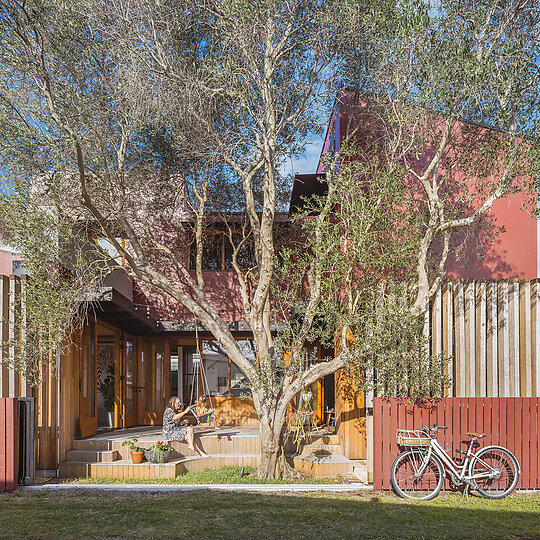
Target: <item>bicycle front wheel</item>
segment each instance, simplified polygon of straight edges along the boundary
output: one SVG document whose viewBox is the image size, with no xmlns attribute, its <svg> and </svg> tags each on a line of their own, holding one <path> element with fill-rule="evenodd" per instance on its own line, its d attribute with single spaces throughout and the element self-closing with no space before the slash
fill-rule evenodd
<svg viewBox="0 0 540 540">
<path fill-rule="evenodd" d="M 395 460 L 392 466 L 391 473 L 391 482 L 397 494 L 404 498 L 423 500 L 430 500 L 437 496 L 442 487 L 444 479 L 444 468 L 440 461 L 436 456 L 432 455 L 420 475 L 418 471 L 422 469 L 426 457 L 426 453 L 415 450 L 406 450 L 399 455 Z"/>
<path fill-rule="evenodd" d="M 500 499 L 511 493 L 515 488 L 519 479 L 519 466 L 517 460 L 509 451 L 502 447 L 487 447 L 482 449 L 473 456 L 469 468 L 469 475 L 473 477 L 476 483 L 476 488 L 479 493 L 487 498 L 496 499 Z"/>
</svg>

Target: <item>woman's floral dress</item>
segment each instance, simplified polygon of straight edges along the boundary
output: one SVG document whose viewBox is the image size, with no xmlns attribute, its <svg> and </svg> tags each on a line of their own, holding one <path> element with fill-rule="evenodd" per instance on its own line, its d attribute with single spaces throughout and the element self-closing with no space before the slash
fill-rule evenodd
<svg viewBox="0 0 540 540">
<path fill-rule="evenodd" d="M 173 416 L 175 415 L 174 411 L 170 407 L 165 410 L 163 418 L 163 439 L 166 441 L 181 441 L 185 439 L 186 434 L 187 430 L 185 426 L 180 426 L 180 420 L 173 420 Z"/>
</svg>

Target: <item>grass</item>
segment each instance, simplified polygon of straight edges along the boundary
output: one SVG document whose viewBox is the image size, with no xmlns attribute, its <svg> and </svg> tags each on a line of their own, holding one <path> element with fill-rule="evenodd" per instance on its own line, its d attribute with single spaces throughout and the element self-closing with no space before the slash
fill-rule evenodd
<svg viewBox="0 0 540 540">
<path fill-rule="evenodd" d="M 17 489 L 14 494 L 0 494 L 0 537 L 4 539 L 87 538 L 129 538 L 140 539 L 186 538 L 233 539 L 346 539 L 368 538 L 385 539 L 419 539 L 423 538 L 452 539 L 537 538 L 540 534 L 540 495 L 513 495 L 499 502 L 472 497 L 468 501 L 457 494 L 445 495 L 427 503 L 406 501 L 387 494 L 374 493 L 340 494 L 327 493 L 305 494 L 276 494 L 213 492 L 177 492 L 172 494 L 89 492 L 75 489 L 69 490 L 31 492 Z"/>
<path fill-rule="evenodd" d="M 119 478 L 89 478 L 91 477 L 66 479 L 63 483 L 74 484 L 189 484 L 282 484 L 303 483 L 316 484 L 343 483 L 343 478 L 309 478 L 302 480 L 266 480 L 250 477 L 249 474 L 256 469 L 253 467 L 244 467 L 244 475 L 241 475 L 241 467 L 237 466 L 225 466 L 216 470 L 206 468 L 202 471 L 189 471 L 175 478 L 161 478 L 141 479 L 133 478 L 129 479 Z"/>
</svg>

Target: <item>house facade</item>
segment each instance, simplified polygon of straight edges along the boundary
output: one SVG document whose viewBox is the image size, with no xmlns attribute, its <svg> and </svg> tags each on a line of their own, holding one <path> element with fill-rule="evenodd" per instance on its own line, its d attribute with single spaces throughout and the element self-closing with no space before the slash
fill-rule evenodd
<svg viewBox="0 0 540 540">
<path fill-rule="evenodd" d="M 160 424 L 169 396 L 178 395 L 186 405 L 201 393 L 209 393 L 220 425 L 257 426 L 258 420 L 242 374 L 216 340 L 184 309 L 142 287 L 119 269 L 109 276 L 99 294 L 92 300 L 87 321 L 72 337 L 68 348 L 58 361 L 42 367 L 42 386 L 33 390 L 20 374 L 3 364 L 0 370 L 0 397 L 34 396 L 35 400 L 36 469 L 54 471 L 64 462 L 75 441 L 93 436 L 102 431 Z M 503 231 L 481 256 L 459 261 L 450 258 L 447 264 L 447 280 L 433 300 L 426 322 L 434 353 L 444 352 L 453 358 L 447 369 L 454 385 L 447 390 L 449 396 L 502 397 L 540 395 L 540 305 L 538 223 L 516 193 L 495 203 L 489 217 Z M 319 425 L 333 422 L 343 455 L 354 460 L 371 460 L 372 396 L 354 393 L 344 375 L 338 372 L 312 385 L 314 417 Z M 256 362 L 257 353 L 254 347 L 249 326 L 244 319 L 237 280 L 231 266 L 224 232 L 216 230 L 204 261 L 206 288 L 214 307 L 229 324 L 232 332 L 245 354 Z M 14 314 L 23 301 L 25 279 L 5 270 L 0 279 L 0 306 L 4 339 L 23 334 L 24 329 L 18 327 Z M 303 197 L 324 192 L 324 167 L 321 159 L 313 175 L 296 175 L 291 198 L 291 213 Z M 336 107 L 331 119 L 322 153 L 339 150 L 350 123 L 347 110 Z M 314 355 L 320 359 L 332 353 L 315 344 Z M 205 367 L 205 379 L 195 367 L 199 352 Z M 286 223 L 289 217 L 284 215 L 280 219 Z"/>
</svg>

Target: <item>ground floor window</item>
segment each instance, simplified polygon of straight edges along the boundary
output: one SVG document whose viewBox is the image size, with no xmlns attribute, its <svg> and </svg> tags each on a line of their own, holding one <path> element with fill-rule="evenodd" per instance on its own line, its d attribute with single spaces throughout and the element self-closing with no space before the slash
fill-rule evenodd
<svg viewBox="0 0 540 540">
<path fill-rule="evenodd" d="M 231 360 L 219 342 L 213 339 L 200 338 L 200 349 L 202 353 L 203 370 L 207 381 L 203 381 L 202 372 L 193 361 L 197 356 L 197 347 L 193 345 L 185 345 L 171 351 L 171 395 L 180 395 L 184 402 L 188 403 L 197 396 L 208 393 L 212 396 L 242 396 L 250 393 L 245 377 L 239 368 Z M 253 363 L 257 363 L 257 355 L 253 340 L 248 338 L 243 338 L 236 341 L 245 356 Z"/>
</svg>

